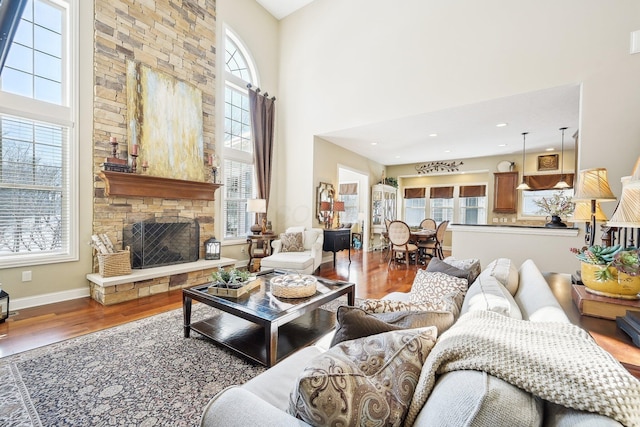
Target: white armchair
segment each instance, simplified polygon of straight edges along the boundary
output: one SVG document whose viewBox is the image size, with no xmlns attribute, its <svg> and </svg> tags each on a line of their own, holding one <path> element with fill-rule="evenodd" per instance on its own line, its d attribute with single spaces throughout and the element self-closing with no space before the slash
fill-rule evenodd
<svg viewBox="0 0 640 427">
<path fill-rule="evenodd" d="M 272 242 L 272 255 L 261 259 L 261 270 L 274 269 L 289 270 L 304 274 L 310 274 L 317 270 L 322 262 L 324 233 L 322 229 L 318 228 L 305 229 L 304 227 L 291 227 L 286 230 L 286 233 L 293 233 L 298 232 L 302 233 L 304 250 L 299 252 L 282 252 L 282 243 L 280 239 L 277 239 Z"/>
</svg>

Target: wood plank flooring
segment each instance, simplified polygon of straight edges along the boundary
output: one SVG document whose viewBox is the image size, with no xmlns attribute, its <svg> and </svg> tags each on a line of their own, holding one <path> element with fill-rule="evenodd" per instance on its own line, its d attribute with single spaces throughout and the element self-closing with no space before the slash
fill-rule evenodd
<svg viewBox="0 0 640 427">
<path fill-rule="evenodd" d="M 0 357 L 3 357 L 89 333 L 108 328 L 182 307 L 182 292 L 178 290 L 105 307 L 88 297 L 20 310 L 0 325 Z M 345 280 L 356 283 L 356 297 L 361 298 L 379 298 L 393 291 L 405 292 L 409 290 L 418 268 L 425 267 L 413 265 L 393 265 L 388 267 L 382 251 L 368 252 L 352 250 L 350 264 L 346 250 L 337 254 L 336 266 L 330 261 L 321 265 L 319 275 L 327 278 Z"/>
</svg>

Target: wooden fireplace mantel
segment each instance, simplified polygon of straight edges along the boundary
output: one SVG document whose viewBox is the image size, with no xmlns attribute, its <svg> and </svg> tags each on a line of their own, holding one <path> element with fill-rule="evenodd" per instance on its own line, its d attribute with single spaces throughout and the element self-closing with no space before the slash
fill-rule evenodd
<svg viewBox="0 0 640 427">
<path fill-rule="evenodd" d="M 173 199 L 215 200 L 215 191 L 223 184 L 217 184 L 205 182 L 180 180 L 139 174 L 108 171 L 100 171 L 98 175 L 105 183 L 105 196 L 112 196 L 156 197 L 160 198 Z"/>
</svg>

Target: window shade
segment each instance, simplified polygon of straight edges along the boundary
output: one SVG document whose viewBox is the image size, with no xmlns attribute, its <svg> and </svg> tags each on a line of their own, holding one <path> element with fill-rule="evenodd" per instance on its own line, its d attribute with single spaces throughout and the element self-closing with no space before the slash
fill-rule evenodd
<svg viewBox="0 0 640 427">
<path fill-rule="evenodd" d="M 434 199 L 437 198 L 445 199 L 449 199 L 453 198 L 454 186 L 449 186 L 451 187 L 432 187 L 430 190 L 430 198 Z"/>
<path fill-rule="evenodd" d="M 559 182 L 562 176 L 564 176 L 565 180 L 570 187 L 573 188 L 574 174 L 547 174 L 543 175 L 531 175 L 525 176 L 524 181 L 530 186 L 531 190 L 546 190 L 553 189 L 555 185 Z"/>
<path fill-rule="evenodd" d="M 404 198 L 407 199 L 412 199 L 425 198 L 426 196 L 426 189 L 424 188 L 405 188 L 404 191 Z"/>
<path fill-rule="evenodd" d="M 59 252 L 67 249 L 70 223 L 69 196 L 69 174 L 63 172 L 67 169 L 69 129 L 63 126 L 4 116 L 0 116 L 0 228 L 3 232 L 1 250 L 3 255 L 41 252 Z"/>
<path fill-rule="evenodd" d="M 358 193 L 358 183 L 347 183 L 343 184 L 339 184 L 339 194 L 342 195 L 357 195 Z"/>
<path fill-rule="evenodd" d="M 460 186 L 460 197 L 482 197 L 486 196 L 486 185 L 472 185 L 468 186 Z"/>
</svg>

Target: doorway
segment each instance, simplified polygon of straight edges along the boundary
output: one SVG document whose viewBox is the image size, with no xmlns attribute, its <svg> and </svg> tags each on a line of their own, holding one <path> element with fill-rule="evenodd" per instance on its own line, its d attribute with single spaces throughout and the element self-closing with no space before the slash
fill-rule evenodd
<svg viewBox="0 0 640 427">
<path fill-rule="evenodd" d="M 352 223 L 352 233 L 360 233 L 361 239 L 360 244 L 362 250 L 368 250 L 370 237 L 369 221 L 370 215 L 370 203 L 369 178 L 368 174 L 338 164 L 338 188 L 337 195 L 338 199 L 345 202 L 345 211 L 341 216 L 341 223 Z"/>
</svg>

